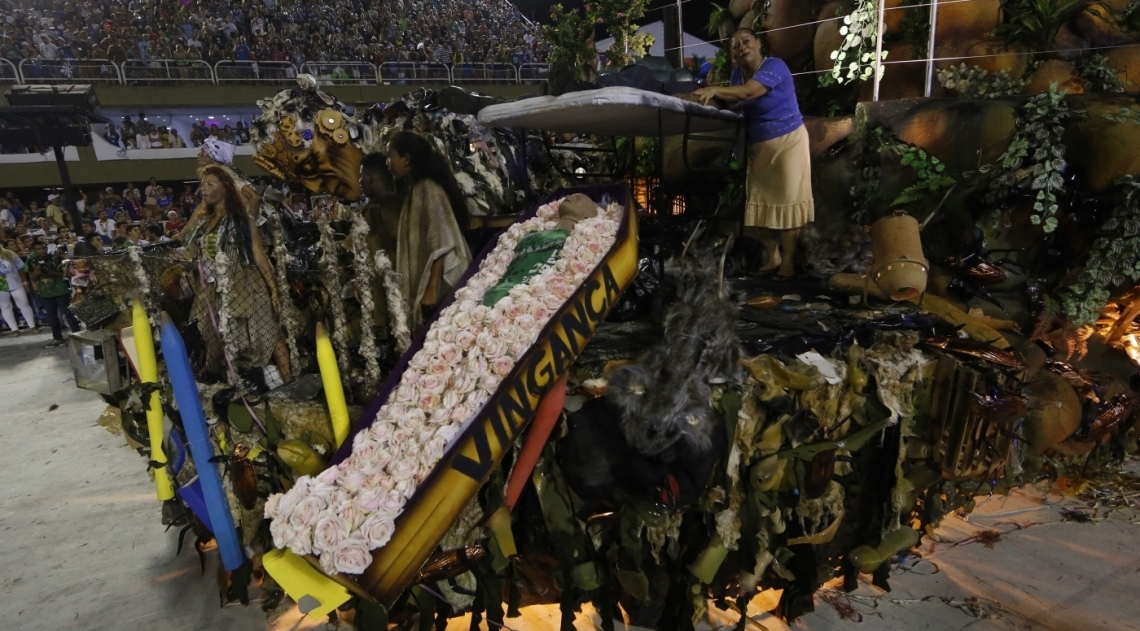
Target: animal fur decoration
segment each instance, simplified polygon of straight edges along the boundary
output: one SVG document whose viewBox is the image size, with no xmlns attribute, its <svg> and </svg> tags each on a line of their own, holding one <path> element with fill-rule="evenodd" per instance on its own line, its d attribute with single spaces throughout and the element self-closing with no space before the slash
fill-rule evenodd
<svg viewBox="0 0 1140 631">
<path fill-rule="evenodd" d="M 730 298 L 730 288 L 724 283 L 720 272 L 729 244 L 710 246 L 670 260 L 666 266 L 666 275 L 675 288 L 675 297 L 665 316 L 663 341 L 649 350 L 636 361 L 615 371 L 609 379 L 608 398 L 622 411 L 622 431 L 629 444 L 647 456 L 658 457 L 667 462 L 677 459 L 682 454 L 701 454 L 710 450 L 715 426 L 710 385 L 740 380 L 740 345 L 735 329 L 740 304 Z"/>
</svg>

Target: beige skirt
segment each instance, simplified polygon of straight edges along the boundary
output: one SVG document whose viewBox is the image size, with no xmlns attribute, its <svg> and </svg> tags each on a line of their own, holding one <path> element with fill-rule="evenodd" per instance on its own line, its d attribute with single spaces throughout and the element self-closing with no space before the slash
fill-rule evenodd
<svg viewBox="0 0 1140 631">
<path fill-rule="evenodd" d="M 752 144 L 749 148 L 749 163 L 747 179 L 748 194 L 745 212 L 745 226 L 782 230 L 799 228 L 814 220 L 814 204 L 811 183 L 811 170 L 809 138 L 805 125 L 777 138 Z"/>
</svg>

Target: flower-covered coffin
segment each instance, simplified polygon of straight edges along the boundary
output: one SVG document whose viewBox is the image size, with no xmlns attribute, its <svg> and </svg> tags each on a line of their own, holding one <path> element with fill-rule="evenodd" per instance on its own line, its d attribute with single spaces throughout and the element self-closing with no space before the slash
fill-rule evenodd
<svg viewBox="0 0 1140 631">
<path fill-rule="evenodd" d="M 564 190 L 520 218 L 476 259 L 457 289 L 407 351 L 326 471 L 314 477 L 302 477 L 288 493 L 271 497 L 266 507 L 275 544 L 298 554 L 316 556 L 324 573 L 356 575 L 359 587 L 389 606 L 401 593 L 535 414 L 540 399 L 565 373 L 637 272 L 637 227 L 625 184 Z M 528 253 L 528 245 L 556 231 L 558 202 L 574 192 L 587 194 L 599 207 L 597 216 L 579 221 L 565 237 L 561 249 L 508 291 L 500 288 L 516 252 Z"/>
</svg>

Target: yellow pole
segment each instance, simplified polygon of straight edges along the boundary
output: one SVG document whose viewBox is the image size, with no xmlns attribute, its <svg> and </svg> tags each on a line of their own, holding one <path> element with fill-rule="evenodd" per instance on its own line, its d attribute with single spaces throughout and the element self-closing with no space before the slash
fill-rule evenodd
<svg viewBox="0 0 1140 631">
<path fill-rule="evenodd" d="M 138 370 L 140 381 L 146 384 L 158 384 L 158 370 L 152 330 L 141 301 L 137 298 L 134 302 L 132 316 L 134 333 L 139 363 Z M 164 413 L 157 390 L 150 393 L 147 412 L 147 423 L 151 449 L 151 460 L 166 463 L 166 457 L 162 449 Z M 161 502 L 174 498 L 174 487 L 165 467 L 157 467 L 153 469 L 157 496 Z"/>
<path fill-rule="evenodd" d="M 316 352 L 318 363 L 336 443 L 337 448 L 347 439 L 350 427 L 345 397 L 334 350 L 326 329 L 323 323 L 317 323 L 316 328 Z"/>
</svg>

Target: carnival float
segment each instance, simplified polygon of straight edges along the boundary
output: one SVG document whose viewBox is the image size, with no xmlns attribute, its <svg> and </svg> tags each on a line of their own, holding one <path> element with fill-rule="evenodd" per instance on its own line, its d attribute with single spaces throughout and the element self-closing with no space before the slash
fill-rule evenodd
<svg viewBox="0 0 1140 631">
<path fill-rule="evenodd" d="M 221 252 L 206 262 L 167 249 L 132 250 L 85 260 L 96 282 L 73 307 L 91 328 L 109 333 L 93 343 L 118 388 L 103 387 L 155 481 L 164 524 L 203 547 L 215 539 L 225 572 L 224 598 L 248 603 L 254 588 L 268 613 L 295 602 L 312 617 L 351 621 L 359 629 L 444 628 L 451 617 L 503 625 L 529 604 L 558 604 L 563 628 L 591 601 L 604 629 L 619 621 L 650 628 L 692 629 L 711 607 L 743 612 L 761 590 L 781 590 L 776 615 L 792 620 L 811 610 L 824 581 L 840 578 L 852 590 L 861 574 L 887 588 L 892 563 L 930 535 L 948 512 L 971 510 L 975 497 L 1061 476 L 1097 479 L 1138 448 L 1134 404 L 1140 384 L 1140 134 L 1133 95 L 1079 93 L 1054 76 L 1062 63 L 1074 67 L 1070 82 L 1131 81 L 1129 65 L 1117 72 L 1079 75 L 1073 63 L 1042 56 L 1032 68 L 944 67 L 943 92 L 957 98 L 911 98 L 913 85 L 886 72 L 882 89 L 897 100 L 859 103 L 851 116 L 809 117 L 818 219 L 797 264 L 809 274 L 790 283 L 744 275 L 761 254 L 740 236 L 742 171 L 733 149 L 739 116 L 659 93 L 600 86 L 517 102 L 494 103 L 452 88 L 418 91 L 388 105 L 353 110 L 307 80 L 260 103 L 256 163 L 282 182 L 301 183 L 319 204 L 313 223 L 276 204 L 272 191 L 253 210 L 271 268 L 264 280 Z M 369 224 L 351 205 L 360 195 L 357 173 L 364 154 L 383 150 L 392 132 L 414 128 L 448 156 L 475 214 L 501 220 L 455 290 L 416 333 L 389 253 L 367 245 Z M 1029 47 L 1030 35 L 988 35 L 1002 18 L 995 0 L 991 12 L 947 6 L 939 17 L 939 47 L 1017 63 L 1014 47 Z M 753 19 L 786 35 L 818 15 L 866 22 L 871 3 L 732 2 L 712 27 Z M 1111 27 L 1129 35 L 1119 9 L 1090 5 L 1057 23 L 1091 40 Z M 831 67 L 829 51 L 868 51 L 827 22 L 815 30 L 815 65 Z M 869 75 L 833 73 L 811 93 L 836 102 L 856 100 Z M 810 38 L 772 37 L 773 54 L 810 63 Z M 540 240 L 558 243 L 540 266 L 521 265 L 518 255 Z M 891 23 L 887 49 L 894 56 L 914 35 Z M 256 287 L 275 285 L 277 300 L 255 297 Z"/>
</svg>

